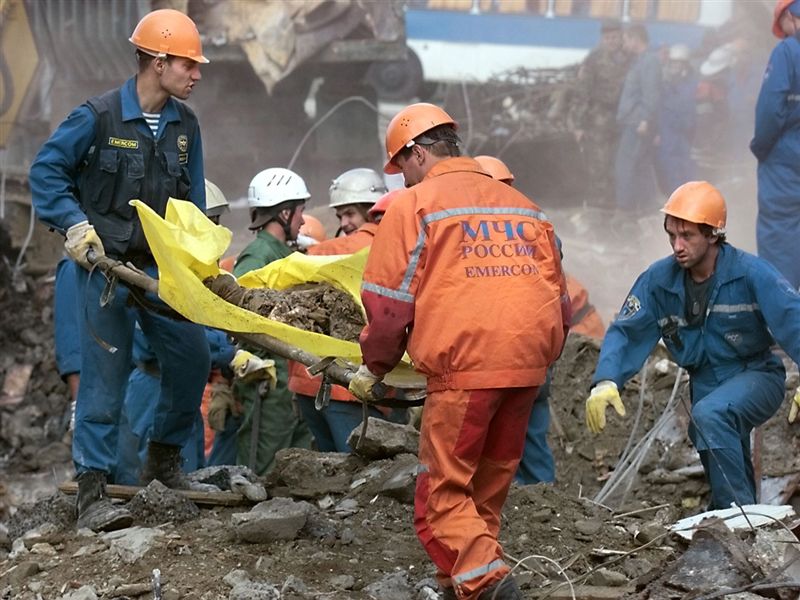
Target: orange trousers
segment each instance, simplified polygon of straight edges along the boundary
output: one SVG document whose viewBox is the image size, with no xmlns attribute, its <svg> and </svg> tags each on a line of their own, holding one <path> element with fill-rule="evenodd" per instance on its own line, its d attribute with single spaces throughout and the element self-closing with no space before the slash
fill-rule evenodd
<svg viewBox="0 0 800 600">
<path fill-rule="evenodd" d="M 502 579 L 510 570 L 503 557 L 503 552 L 498 540 L 501 512 L 523 451 L 529 416 L 538 391 L 538 387 L 471 390 L 448 390 L 429 392 L 423 414 L 419 452 L 420 466 L 415 495 L 415 528 L 420 541 L 438 569 L 437 576 L 442 587 L 453 587 L 459 599 L 472 600 L 486 587 Z"/>
</svg>

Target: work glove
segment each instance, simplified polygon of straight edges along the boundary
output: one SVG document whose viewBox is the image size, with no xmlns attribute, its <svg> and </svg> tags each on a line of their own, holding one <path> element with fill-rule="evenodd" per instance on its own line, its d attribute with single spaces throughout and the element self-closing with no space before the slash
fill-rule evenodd
<svg viewBox="0 0 800 600">
<path fill-rule="evenodd" d="M 610 403 L 620 416 L 625 416 L 626 412 L 624 405 L 620 397 L 617 386 L 613 381 L 605 380 L 596 384 L 591 391 L 590 395 L 586 402 L 586 421 L 588 429 L 594 433 L 600 433 L 604 428 L 606 423 L 605 410 Z"/>
<path fill-rule="evenodd" d="M 245 350 L 236 350 L 235 356 L 229 364 L 233 372 L 235 377 L 246 383 L 258 381 L 267 383 L 271 389 L 277 382 L 277 374 L 274 360 L 270 359 L 262 359 L 251 353 Z"/>
<path fill-rule="evenodd" d="M 358 398 L 369 402 L 373 402 L 377 400 L 372 388 L 383 379 L 375 375 L 369 370 L 365 364 L 362 364 L 356 372 L 350 382 L 348 388 L 351 393 Z"/>
<path fill-rule="evenodd" d="M 798 387 L 792 401 L 789 413 L 788 418 L 789 423 L 794 423 L 800 410 L 800 387 Z"/>
<path fill-rule="evenodd" d="M 236 401 L 230 384 L 226 381 L 217 381 L 210 384 L 210 399 L 207 419 L 209 427 L 215 431 L 223 431 L 225 427 L 225 423 L 228 413 L 235 415 L 241 414 L 241 407 Z"/>
<path fill-rule="evenodd" d="M 85 220 L 70 227 L 66 232 L 65 249 L 68 255 L 76 262 L 84 268 L 88 270 L 92 269 L 92 264 L 88 261 L 87 254 L 89 249 L 93 249 L 97 257 L 105 256 L 103 245 L 93 226 Z"/>
</svg>

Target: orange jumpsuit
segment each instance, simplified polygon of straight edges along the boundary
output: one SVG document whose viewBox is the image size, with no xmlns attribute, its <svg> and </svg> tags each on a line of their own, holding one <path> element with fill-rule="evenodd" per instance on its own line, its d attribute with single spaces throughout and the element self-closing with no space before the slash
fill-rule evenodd
<svg viewBox="0 0 800 600">
<path fill-rule="evenodd" d="M 502 579 L 510 570 L 497 539 L 501 511 L 522 452 L 530 410 L 546 372 L 562 350 L 570 319 L 570 303 L 552 226 L 537 206 L 521 193 L 483 173 L 475 160 L 465 157 L 443 159 L 433 166 L 422 182 L 400 193 L 395 209 L 387 212 L 374 239 L 364 274 L 361 296 L 369 319 L 360 340 L 365 365 L 378 376 L 392 370 L 407 349 L 417 369 L 429 378 L 419 453 L 421 467 L 415 496 L 415 526 L 420 540 L 437 567 L 441 585 L 454 588 L 459 598 L 475 599 L 485 587 Z"/>
<path fill-rule="evenodd" d="M 589 301 L 589 297 L 588 292 L 578 280 L 568 274 L 566 276 L 568 292 L 571 300 L 572 316 L 571 332 L 579 333 L 586 336 L 602 340 L 605 333 L 605 327 L 601 318 L 594 306 Z"/>
</svg>

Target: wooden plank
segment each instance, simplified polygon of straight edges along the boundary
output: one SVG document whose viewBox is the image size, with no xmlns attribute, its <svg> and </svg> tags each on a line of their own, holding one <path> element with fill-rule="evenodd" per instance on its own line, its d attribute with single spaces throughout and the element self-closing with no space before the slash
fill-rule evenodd
<svg viewBox="0 0 800 600">
<path fill-rule="evenodd" d="M 574 597 L 568 585 L 564 585 L 549 594 L 546 589 L 543 594 L 539 594 L 535 597 L 540 597 L 545 596 L 549 600 L 615 600 L 635 591 L 633 587 L 629 586 L 612 587 L 604 586 L 580 585 L 574 585 Z"/>
<path fill-rule="evenodd" d="M 230 491 L 214 492 L 206 492 L 191 490 L 174 490 L 195 503 L 199 505 L 210 506 L 234 506 L 252 503 L 242 495 Z M 109 497 L 114 498 L 129 500 L 144 488 L 143 487 L 110 484 L 106 486 L 106 492 Z M 77 494 L 78 483 L 74 481 L 61 483 L 58 488 L 62 492 L 69 495 L 73 495 Z"/>
</svg>

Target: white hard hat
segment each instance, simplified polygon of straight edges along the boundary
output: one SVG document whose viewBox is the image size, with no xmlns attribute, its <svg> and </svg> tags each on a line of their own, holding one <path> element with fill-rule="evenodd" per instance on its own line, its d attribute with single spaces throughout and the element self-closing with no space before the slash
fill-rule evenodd
<svg viewBox="0 0 800 600">
<path fill-rule="evenodd" d="M 700 67 L 700 73 L 702 76 L 709 77 L 717 74 L 734 64 L 736 58 L 735 51 L 735 47 L 733 43 L 728 43 L 713 50 L 707 59 Z"/>
<path fill-rule="evenodd" d="M 366 168 L 354 168 L 343 173 L 333 180 L 329 189 L 330 201 L 328 205 L 332 208 L 352 204 L 373 204 L 388 191 L 381 175 L 372 169 Z"/>
<path fill-rule="evenodd" d="M 669 47 L 669 59 L 675 61 L 684 61 L 688 62 L 690 60 L 691 54 L 690 48 L 684 44 L 677 44 Z"/>
<path fill-rule="evenodd" d="M 250 208 L 269 207 L 274 207 L 284 202 L 296 200 L 307 200 L 311 196 L 303 179 L 291 170 L 283 168 L 268 168 L 258 173 L 251 181 L 248 190 L 248 203 Z"/>
<path fill-rule="evenodd" d="M 206 209 L 205 214 L 210 217 L 217 216 L 229 211 L 229 203 L 219 187 L 207 179 L 205 179 L 206 205 Z"/>
</svg>

